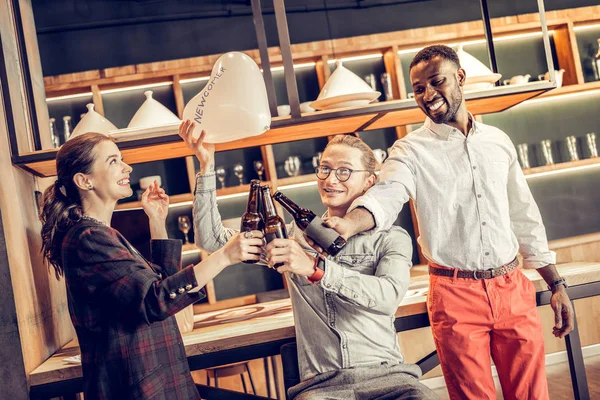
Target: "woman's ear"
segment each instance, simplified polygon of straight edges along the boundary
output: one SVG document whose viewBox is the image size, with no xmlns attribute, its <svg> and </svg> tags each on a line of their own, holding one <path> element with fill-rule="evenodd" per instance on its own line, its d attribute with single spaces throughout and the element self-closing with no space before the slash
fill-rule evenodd
<svg viewBox="0 0 600 400">
<path fill-rule="evenodd" d="M 90 181 L 86 175 L 80 172 L 80 173 L 75 174 L 73 178 L 73 181 L 76 187 L 81 190 L 89 190 Z"/>
</svg>

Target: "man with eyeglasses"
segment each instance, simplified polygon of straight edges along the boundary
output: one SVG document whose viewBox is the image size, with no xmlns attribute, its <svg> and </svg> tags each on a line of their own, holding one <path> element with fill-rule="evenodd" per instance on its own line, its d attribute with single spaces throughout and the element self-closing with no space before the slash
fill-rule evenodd
<svg viewBox="0 0 600 400">
<path fill-rule="evenodd" d="M 431 327 L 450 398 L 455 399 L 497 398 L 491 371 L 490 356 L 494 360 L 505 399 L 548 399 L 548 390 L 545 373 L 545 356 L 541 323 L 536 309 L 535 288 L 518 268 L 517 251 L 523 256 L 523 267 L 537 270 L 553 291 L 551 305 L 555 312 L 554 336 L 562 338 L 573 329 L 573 309 L 566 291 L 566 284 L 555 269 L 555 253 L 549 250 L 544 226 L 538 209 L 517 160 L 515 148 L 507 135 L 498 129 L 476 121 L 467 109 L 463 94 L 466 76 L 453 49 L 439 45 L 422 49 L 410 64 L 410 76 L 417 104 L 427 116 L 424 126 L 396 142 L 380 174 L 380 182 L 354 202 L 346 216 L 329 218 L 326 222 L 346 239 L 362 231 L 385 229 L 391 225 L 408 199 L 414 199 L 421 235 L 418 240 L 424 255 L 429 261 L 430 283 L 427 303 Z"/>
</svg>

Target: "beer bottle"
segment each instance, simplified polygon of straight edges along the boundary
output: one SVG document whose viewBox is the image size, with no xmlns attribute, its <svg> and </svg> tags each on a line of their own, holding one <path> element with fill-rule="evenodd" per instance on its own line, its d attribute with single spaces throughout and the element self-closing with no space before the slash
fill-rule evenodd
<svg viewBox="0 0 600 400">
<path fill-rule="evenodd" d="M 270 187 L 266 185 L 261 188 L 265 219 L 265 224 L 264 229 L 266 244 L 277 238 L 287 238 L 285 223 L 282 218 L 278 215 L 272 198 L 270 194 Z"/>
<path fill-rule="evenodd" d="M 330 255 L 336 255 L 347 243 L 345 239 L 337 233 L 334 229 L 324 226 L 320 217 L 310 210 L 299 206 L 282 193 L 278 191 L 272 197 L 278 202 L 290 213 L 298 227 L 311 239 Z"/>
<path fill-rule="evenodd" d="M 252 180 L 250 183 L 250 188 L 247 207 L 246 211 L 242 214 L 240 230 L 242 232 L 256 230 L 263 231 L 264 225 L 260 211 L 261 204 L 260 199 L 261 195 L 260 186 L 260 180 Z M 257 263 L 259 260 L 250 260 L 244 262 L 250 264 Z"/>
</svg>

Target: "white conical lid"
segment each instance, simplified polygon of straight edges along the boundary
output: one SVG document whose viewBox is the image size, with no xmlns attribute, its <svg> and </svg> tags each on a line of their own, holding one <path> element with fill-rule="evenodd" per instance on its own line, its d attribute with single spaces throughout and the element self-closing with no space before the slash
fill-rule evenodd
<svg viewBox="0 0 600 400">
<path fill-rule="evenodd" d="M 371 92 L 376 93 L 369 84 L 351 71 L 344 67 L 341 61 L 337 59 L 336 64 L 336 69 L 331 75 L 322 89 L 317 99 L 318 100 L 323 100 L 331 97 L 359 93 Z"/>
<path fill-rule="evenodd" d="M 484 76 L 493 74 L 491 70 L 484 64 L 476 58 L 464 50 L 462 45 L 459 45 L 457 52 L 460 61 L 461 67 L 465 70 L 467 77 Z"/>
<path fill-rule="evenodd" d="M 109 131 L 118 129 L 114 125 L 104 117 L 96 112 L 94 109 L 94 104 L 90 103 L 86 105 L 88 111 L 75 127 L 69 139 L 80 135 L 89 132 L 94 132 L 101 133 L 107 135 Z"/>
<path fill-rule="evenodd" d="M 128 128 L 134 128 L 156 126 L 160 126 L 180 122 L 178 117 L 166 107 L 157 101 L 152 97 L 153 91 L 147 91 L 143 93 L 146 97 L 146 99 L 142 105 L 137 111 L 128 125 Z"/>
</svg>

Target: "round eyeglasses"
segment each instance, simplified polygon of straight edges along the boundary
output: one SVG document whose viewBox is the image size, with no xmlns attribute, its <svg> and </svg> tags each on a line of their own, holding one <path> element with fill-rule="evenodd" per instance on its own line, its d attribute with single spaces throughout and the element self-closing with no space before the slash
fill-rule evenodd
<svg viewBox="0 0 600 400">
<path fill-rule="evenodd" d="M 329 167 L 323 166 L 319 166 L 315 168 L 315 172 L 318 179 L 322 180 L 326 180 L 333 171 L 336 177 L 340 182 L 344 182 L 348 180 L 353 172 L 371 172 L 367 170 L 355 170 L 345 167 L 340 167 L 336 169 L 333 169 Z"/>
</svg>

